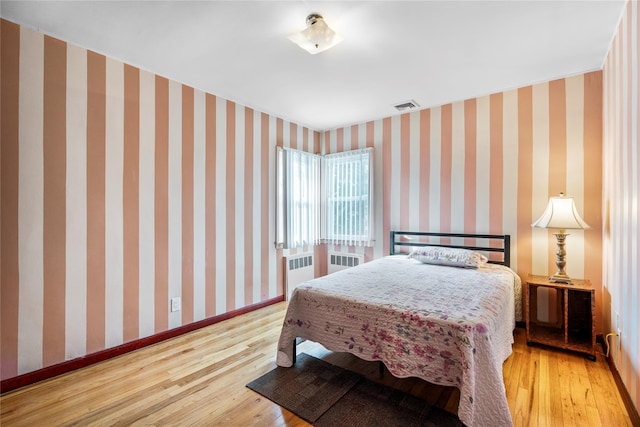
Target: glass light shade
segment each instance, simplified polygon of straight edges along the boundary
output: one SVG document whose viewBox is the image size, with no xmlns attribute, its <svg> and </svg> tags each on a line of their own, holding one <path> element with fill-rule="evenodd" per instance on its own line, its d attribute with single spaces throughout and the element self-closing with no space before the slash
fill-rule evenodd
<svg viewBox="0 0 640 427">
<path fill-rule="evenodd" d="M 578 212 L 572 197 L 566 197 L 562 194 L 558 197 L 551 197 L 547 206 L 541 217 L 532 224 L 533 227 L 563 229 L 586 229 L 590 228 L 581 217 Z"/>
<path fill-rule="evenodd" d="M 324 51 L 336 45 L 344 39 L 334 32 L 324 21 L 322 16 L 313 14 L 307 17 L 307 28 L 300 32 L 290 35 L 289 39 L 296 44 L 307 51 L 311 54 L 316 54 Z"/>
</svg>

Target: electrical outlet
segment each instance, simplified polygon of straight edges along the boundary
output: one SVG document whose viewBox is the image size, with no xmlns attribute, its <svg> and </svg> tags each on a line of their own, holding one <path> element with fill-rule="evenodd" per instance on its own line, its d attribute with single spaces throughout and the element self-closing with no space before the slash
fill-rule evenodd
<svg viewBox="0 0 640 427">
<path fill-rule="evenodd" d="M 171 299 L 171 312 L 181 311 L 181 298 L 179 297 L 175 297 Z"/>
<path fill-rule="evenodd" d="M 617 335 L 618 333 L 617 340 L 617 354 L 620 355 L 621 355 L 621 348 L 622 336 L 621 329 L 619 328 L 617 328 Z M 618 357 L 620 357 L 619 355 Z"/>
</svg>

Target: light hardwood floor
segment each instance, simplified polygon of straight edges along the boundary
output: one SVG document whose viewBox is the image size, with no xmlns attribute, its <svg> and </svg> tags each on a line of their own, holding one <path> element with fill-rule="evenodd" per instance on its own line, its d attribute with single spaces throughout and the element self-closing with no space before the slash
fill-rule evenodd
<svg viewBox="0 0 640 427">
<path fill-rule="evenodd" d="M 0 426 L 112 425 L 197 426 L 308 426 L 306 422 L 245 387 L 247 383 L 274 368 L 277 342 L 287 303 L 279 303 L 95 365 L 8 393 L 0 397 Z M 632 426 L 605 360 L 601 354 L 594 363 L 577 354 L 526 346 L 523 329 L 516 329 L 513 353 L 504 364 L 503 369 L 508 401 L 515 426 Z M 298 345 L 299 350 L 364 374 L 371 379 L 381 381 L 421 397 L 431 403 L 455 413 L 459 394 L 455 389 L 438 387 L 416 379 L 395 379 L 387 373 L 380 378 L 377 363 L 365 362 L 347 354 L 332 353 L 312 341 Z"/>
</svg>

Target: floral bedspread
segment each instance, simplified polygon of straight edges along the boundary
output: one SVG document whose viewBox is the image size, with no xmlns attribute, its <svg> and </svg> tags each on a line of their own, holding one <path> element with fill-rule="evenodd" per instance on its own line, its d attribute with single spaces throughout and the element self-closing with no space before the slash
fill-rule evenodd
<svg viewBox="0 0 640 427">
<path fill-rule="evenodd" d="M 418 377 L 436 384 L 458 387 L 461 393 L 457 416 L 468 426 L 511 426 L 512 422 L 507 403 L 501 365 L 511 353 L 515 323 L 514 289 L 520 288 L 520 278 L 507 267 L 489 264 L 476 270 L 424 264 L 401 256 L 390 256 L 304 283 L 296 288 L 290 301 L 278 345 L 277 364 L 284 367 L 292 366 L 294 338 L 299 337 L 320 343 L 330 350 L 351 353 L 368 361 L 381 360 L 395 377 Z"/>
</svg>

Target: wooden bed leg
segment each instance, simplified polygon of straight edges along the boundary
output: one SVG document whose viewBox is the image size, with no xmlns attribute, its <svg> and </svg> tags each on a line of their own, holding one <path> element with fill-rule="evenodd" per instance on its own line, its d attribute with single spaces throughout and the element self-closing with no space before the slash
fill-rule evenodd
<svg viewBox="0 0 640 427">
<path fill-rule="evenodd" d="M 377 362 L 379 363 L 379 372 L 380 376 L 383 376 L 384 374 L 384 363 L 381 361 Z"/>
</svg>

